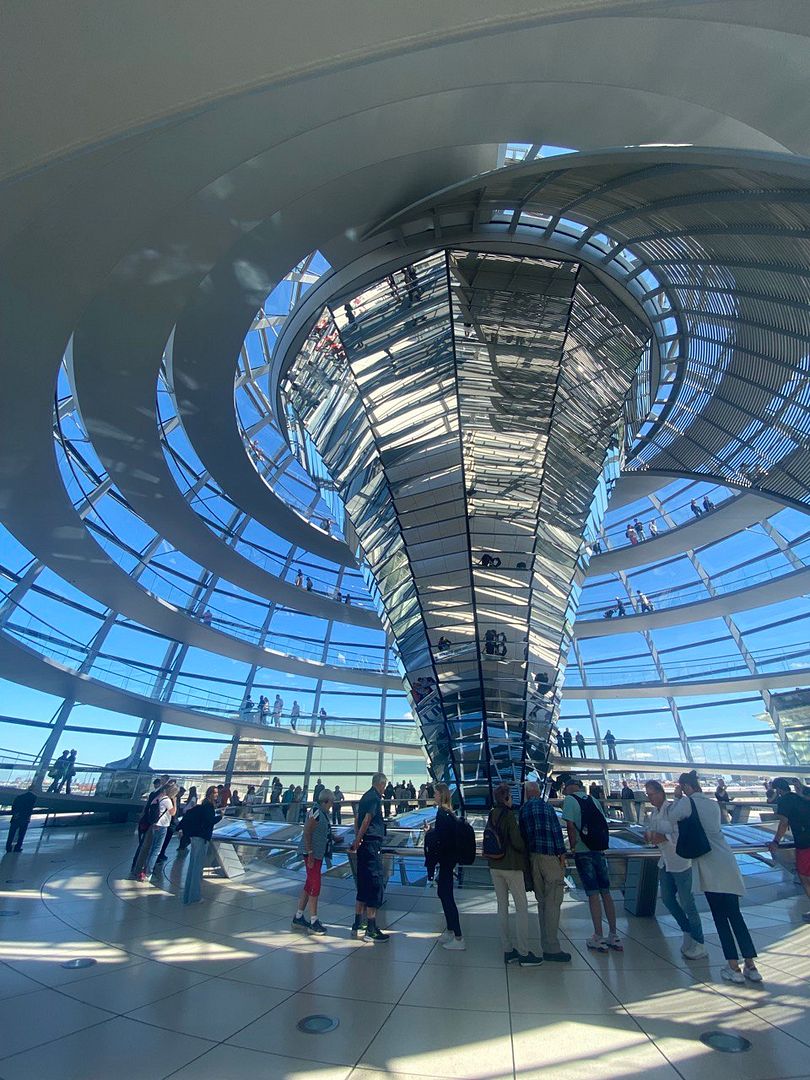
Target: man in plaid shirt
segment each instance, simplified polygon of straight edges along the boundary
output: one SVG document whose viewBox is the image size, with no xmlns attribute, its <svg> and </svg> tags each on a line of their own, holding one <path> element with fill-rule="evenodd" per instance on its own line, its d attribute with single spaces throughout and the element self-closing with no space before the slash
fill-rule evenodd
<svg viewBox="0 0 810 1080">
<path fill-rule="evenodd" d="M 519 814 L 520 827 L 529 858 L 533 885 L 537 901 L 541 943 L 543 960 L 555 962 L 570 962 L 571 954 L 561 950 L 559 939 L 560 911 L 564 894 L 565 848 L 561 826 L 555 810 L 542 798 L 539 786 L 536 782 L 527 782 L 524 787 L 524 801 Z"/>
</svg>

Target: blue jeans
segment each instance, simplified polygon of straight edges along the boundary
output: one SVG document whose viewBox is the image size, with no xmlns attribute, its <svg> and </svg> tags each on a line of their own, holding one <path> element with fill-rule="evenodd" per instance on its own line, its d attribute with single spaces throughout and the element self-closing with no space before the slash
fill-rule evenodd
<svg viewBox="0 0 810 1080">
<path fill-rule="evenodd" d="M 143 865 L 143 868 L 148 877 L 154 869 L 156 860 L 162 846 L 168 827 L 153 826 L 151 832 L 151 843 L 149 851 Z M 144 840 L 149 842 L 149 835 Z"/>
<path fill-rule="evenodd" d="M 683 933 L 689 933 L 695 942 L 704 944 L 704 937 L 701 921 L 697 911 L 692 888 L 692 868 L 678 872 L 671 872 L 665 869 L 659 869 L 662 902 L 674 918 Z"/>
<path fill-rule="evenodd" d="M 195 903 L 201 899 L 201 885 L 208 849 L 209 841 L 201 837 L 192 837 L 190 843 L 190 857 L 187 869 L 183 898 L 183 904 Z"/>
</svg>

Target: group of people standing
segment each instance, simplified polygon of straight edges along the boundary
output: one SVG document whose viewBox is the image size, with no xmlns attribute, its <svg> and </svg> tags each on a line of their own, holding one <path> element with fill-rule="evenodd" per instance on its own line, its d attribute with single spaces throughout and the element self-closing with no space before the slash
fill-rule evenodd
<svg viewBox="0 0 810 1080">
<path fill-rule="evenodd" d="M 201 900 L 201 882 L 214 827 L 223 815 L 218 809 L 223 799 L 223 785 L 208 786 L 202 801 L 198 800 L 196 788 L 190 788 L 186 802 L 182 801 L 185 790 L 165 774 L 153 782 L 153 790 L 148 797 L 138 825 L 138 843 L 132 860 L 131 873 L 140 881 L 145 881 L 167 857 L 166 850 L 174 832 L 182 833 L 179 849 L 181 855 L 190 847 L 191 851 L 183 892 L 183 902 L 187 904 Z"/>
<path fill-rule="evenodd" d="M 573 743 L 577 745 L 580 758 L 584 759 L 587 757 L 586 750 L 586 739 L 579 730 L 574 736 L 568 727 L 561 731 L 557 729 L 555 733 L 555 740 L 559 757 L 573 758 Z M 608 728 L 602 739 L 608 750 L 609 760 L 616 760 L 616 737 Z"/>
<path fill-rule="evenodd" d="M 569 962 L 572 956 L 560 948 L 559 927 L 567 855 L 571 854 L 589 906 L 593 930 L 585 946 L 597 952 L 622 951 L 605 852 L 609 846 L 608 823 L 600 801 L 584 791 L 581 781 L 572 773 L 562 773 L 557 782 L 563 797 L 561 818 L 567 829 L 567 848 L 556 811 L 543 797 L 537 782 L 524 784 L 524 801 L 518 813 L 513 809 L 511 789 L 505 783 L 496 788 L 484 836 L 483 853 L 489 859 L 505 963 L 534 967 L 546 962 Z M 647 839 L 660 848 L 661 899 L 683 933 L 682 953 L 688 961 L 706 958 L 703 929 L 693 892 L 705 894 L 726 961 L 720 977 L 734 983 L 763 981 L 756 964 L 756 951 L 739 905 L 746 889 L 735 857 L 722 833 L 720 811 L 715 797 L 704 794 L 694 770 L 681 775 L 672 802 L 658 781 L 648 781 L 645 791 L 654 811 L 647 824 Z M 453 892 L 453 853 L 449 845 L 438 859 L 441 900 L 446 920 L 444 948 L 465 948 Z M 534 954 L 529 947 L 527 888 L 536 892 L 541 956 Z M 449 836 L 448 822 L 452 807 L 437 784 L 435 830 Z M 510 925 L 509 908 L 510 897 L 515 910 L 514 932 Z"/>
<path fill-rule="evenodd" d="M 272 707 L 267 695 L 260 695 L 258 705 L 253 700 L 250 692 L 246 692 L 240 711 L 246 719 L 251 719 L 254 713 L 258 714 L 260 723 L 266 726 L 280 727 L 285 708 L 283 699 L 276 693 Z M 301 706 L 295 699 L 289 711 L 290 729 L 295 732 L 301 717 Z M 326 735 L 326 722 L 329 716 L 323 706 L 317 714 L 319 735 Z"/>
</svg>

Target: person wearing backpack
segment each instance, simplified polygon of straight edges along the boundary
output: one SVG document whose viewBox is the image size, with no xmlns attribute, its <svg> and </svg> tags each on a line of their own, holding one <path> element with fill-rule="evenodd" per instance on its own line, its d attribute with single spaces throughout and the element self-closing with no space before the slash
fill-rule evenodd
<svg viewBox="0 0 810 1080">
<path fill-rule="evenodd" d="M 707 957 L 701 920 L 696 907 L 692 886 L 692 860 L 677 854 L 678 826 L 669 819 L 675 804 L 667 800 L 663 786 L 659 781 L 651 779 L 645 783 L 645 792 L 653 810 L 647 822 L 645 836 L 647 842 L 657 844 L 661 853 L 658 869 L 661 899 L 664 905 L 676 921 L 683 934 L 682 955 L 691 960 L 703 959 Z"/>
<path fill-rule="evenodd" d="M 695 769 L 679 777 L 678 788 L 684 797 L 676 798 L 669 819 L 678 822 L 678 841 L 676 850 L 679 855 L 692 858 L 694 888 L 704 893 L 716 927 L 727 966 L 721 969 L 722 980 L 738 984 L 762 982 L 762 976 L 755 964 L 757 953 L 740 909 L 739 899 L 745 894 L 745 886 L 736 858 L 723 834 L 720 809 L 714 797 L 703 793 Z M 744 960 L 744 969 L 739 967 L 739 952 Z"/>
<path fill-rule="evenodd" d="M 168 774 L 153 780 L 153 789 L 149 794 L 143 811 L 137 826 L 138 841 L 130 869 L 130 874 L 135 874 L 139 857 L 144 838 L 152 823 L 150 809 L 154 800 L 158 798 L 162 788 L 169 780 Z"/>
<path fill-rule="evenodd" d="M 149 819 L 149 826 L 144 836 L 136 862 L 137 879 L 144 882 L 155 867 L 155 862 L 167 830 L 176 811 L 176 798 L 178 787 L 175 782 L 171 781 L 160 788 L 157 795 L 148 805 L 146 813 Z"/>
<path fill-rule="evenodd" d="M 432 881 L 437 865 L 438 869 L 437 894 L 441 903 L 447 927 L 439 939 L 442 947 L 451 951 L 463 951 L 466 947 L 460 925 L 459 913 L 454 897 L 454 872 L 458 861 L 457 846 L 457 820 L 453 811 L 451 793 L 448 785 L 439 782 L 435 788 L 435 802 L 437 810 L 433 826 L 428 829 L 425 838 L 425 848 L 428 876 Z"/>
<path fill-rule="evenodd" d="M 615 907 L 610 892 L 609 872 L 604 852 L 609 846 L 608 824 L 601 806 L 593 797 L 584 793 L 584 786 L 574 774 L 566 773 L 560 775 L 564 797 L 562 817 L 566 823 L 570 847 L 574 855 L 575 865 L 588 900 L 594 933 L 586 942 L 588 949 L 606 953 L 610 949 L 623 952 L 623 946 L 617 932 Z M 608 923 L 608 936 L 602 934 L 602 908 Z"/>
<path fill-rule="evenodd" d="M 494 795 L 495 805 L 490 812 L 486 825 L 482 849 L 484 857 L 490 861 L 490 871 L 496 896 L 500 936 L 506 964 L 518 963 L 523 967 L 537 967 L 544 962 L 529 951 L 528 936 L 528 904 L 524 875 L 526 855 L 518 821 L 513 809 L 511 791 L 508 784 L 502 783 L 495 788 Z M 515 905 L 516 917 L 516 931 L 514 943 L 510 932 L 509 917 L 509 898 L 510 892 Z"/>
</svg>

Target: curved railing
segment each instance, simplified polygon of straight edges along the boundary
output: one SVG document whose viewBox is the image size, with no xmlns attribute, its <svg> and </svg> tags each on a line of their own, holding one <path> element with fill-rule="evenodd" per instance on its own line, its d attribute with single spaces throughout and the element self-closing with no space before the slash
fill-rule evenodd
<svg viewBox="0 0 810 1080">
<path fill-rule="evenodd" d="M 614 686 L 651 682 L 689 682 L 714 676 L 730 678 L 752 675 L 741 654 L 721 654 L 671 663 L 666 654 L 660 655 L 663 675 L 657 670 L 651 658 L 644 665 L 620 664 L 615 659 L 590 661 L 585 664 L 585 680 L 576 664 L 570 662 L 566 670 L 565 687 L 602 686 Z M 773 674 L 794 668 L 810 668 L 810 643 L 800 645 L 750 651 L 750 655 L 758 671 L 764 674 Z"/>
<path fill-rule="evenodd" d="M 262 717 L 255 702 L 249 709 L 242 690 L 230 695 L 213 692 L 180 676 L 159 702 L 166 705 L 174 705 L 234 722 L 253 724 L 258 729 L 272 730 L 276 725 L 272 716 Z M 78 672 L 87 659 L 88 646 L 61 638 L 52 627 L 47 634 L 22 625 L 15 619 L 8 622 L 2 633 L 23 645 Z M 146 697 L 152 697 L 158 672 L 147 665 L 107 656 L 101 652 L 85 675 L 118 688 Z M 370 741 L 380 740 L 381 723 L 392 741 L 415 745 L 419 743 L 418 730 L 412 720 L 400 721 L 370 719 L 363 717 L 326 717 L 325 734 Z M 320 717 L 302 709 L 296 725 L 299 734 L 317 732 L 320 728 Z M 292 695 L 288 695 L 280 715 L 280 727 L 291 730 Z M 261 684 L 256 683 L 252 692 L 257 698 L 262 691 Z M 268 689 L 267 696 L 273 698 L 275 692 Z M 42 622 L 34 616 L 30 622 Z"/>
<path fill-rule="evenodd" d="M 644 543 L 655 538 L 650 531 L 650 524 L 653 522 L 658 536 L 696 520 L 705 513 L 718 510 L 739 496 L 739 492 L 729 492 L 725 486 L 712 486 L 702 493 L 699 499 L 695 496 L 684 497 L 674 504 L 664 503 L 665 518 L 653 506 L 639 514 L 633 514 L 625 517 L 620 521 L 602 530 L 598 539 L 602 546 L 602 552 L 594 552 L 596 554 L 622 547 L 630 546 L 634 543 L 627 534 L 628 525 L 632 525 L 634 519 L 639 519 L 643 527 L 640 535 L 634 530 L 636 543 Z M 703 503 L 704 494 L 708 496 L 713 506 L 707 511 Z M 700 513 L 696 515 L 691 508 L 693 497 L 698 505 Z M 669 524 L 667 518 L 672 519 L 675 524 Z"/>
<path fill-rule="evenodd" d="M 243 622 L 209 603 L 201 604 L 183 590 L 173 587 L 161 599 L 167 600 L 188 616 L 205 625 L 267 651 L 269 661 L 273 653 L 289 659 L 310 661 L 365 673 L 370 672 L 395 676 L 399 673 L 395 650 L 390 650 L 386 655 L 385 646 L 357 646 L 339 641 L 327 643 L 293 635 L 271 634 L 264 637 L 256 626 Z M 37 625 L 47 637 L 53 632 L 67 641 L 52 624 L 29 611 L 24 605 L 17 604 L 13 618 L 18 627 L 36 629 Z M 0 598 L 7 600 L 16 582 L 12 577 L 0 587 Z M 147 564 L 143 570 L 141 579 L 147 588 L 155 573 Z M 79 648 L 85 647 L 77 642 Z"/>
<path fill-rule="evenodd" d="M 713 594 L 699 581 L 663 589 L 644 590 L 652 610 L 663 610 L 679 607 L 746 590 L 754 586 L 781 579 L 797 572 L 797 568 L 780 553 L 771 553 L 758 560 L 759 569 L 740 567 L 725 573 L 721 572 L 713 575 L 711 579 Z M 621 618 L 616 602 L 611 600 L 581 604 L 577 612 L 577 619 L 602 617 L 611 618 Z M 806 538 L 791 546 L 791 551 L 803 564 L 804 569 L 810 556 L 810 538 Z M 625 599 L 618 590 L 617 594 L 626 609 L 626 615 L 643 614 L 641 602 L 635 593 L 632 598 Z M 631 589 L 637 588 L 631 578 Z M 587 598 L 587 588 L 583 593 L 583 599 Z M 605 585 L 598 585 L 599 589 L 605 589 Z"/>
</svg>

